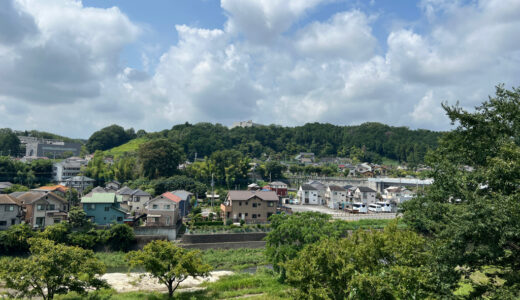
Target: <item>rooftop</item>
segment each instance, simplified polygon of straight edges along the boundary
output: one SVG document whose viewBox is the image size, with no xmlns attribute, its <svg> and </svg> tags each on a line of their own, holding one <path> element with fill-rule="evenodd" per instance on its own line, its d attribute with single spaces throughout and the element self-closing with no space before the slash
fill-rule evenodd
<svg viewBox="0 0 520 300">
<path fill-rule="evenodd" d="M 262 200 L 267 201 L 278 201 L 279 199 L 275 191 L 260 191 L 238 190 L 232 190 L 228 192 L 228 196 L 230 200 L 247 200 L 256 196 Z"/>
<path fill-rule="evenodd" d="M 122 197 L 113 193 L 94 193 L 89 197 L 84 197 L 81 199 L 81 203 L 111 203 L 122 202 Z"/>
</svg>

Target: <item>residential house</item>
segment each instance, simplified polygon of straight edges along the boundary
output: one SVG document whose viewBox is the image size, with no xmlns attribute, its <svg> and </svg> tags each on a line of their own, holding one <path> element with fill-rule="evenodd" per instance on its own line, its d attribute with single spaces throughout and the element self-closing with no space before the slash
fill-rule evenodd
<svg viewBox="0 0 520 300">
<path fill-rule="evenodd" d="M 10 226 L 20 224 L 23 217 L 23 213 L 22 206 L 20 201 L 14 197 L 6 194 L 0 194 L 0 230 L 4 230 L 10 227 Z"/>
<path fill-rule="evenodd" d="M 0 195 L 2 192 L 3 194 L 5 190 L 9 188 L 13 185 L 11 182 L 0 182 Z"/>
<path fill-rule="evenodd" d="M 121 187 L 121 183 L 115 180 L 113 180 L 111 181 L 105 185 L 106 189 L 112 190 L 115 191 L 119 190 Z"/>
<path fill-rule="evenodd" d="M 17 197 L 21 204 L 25 210 L 25 222 L 35 228 L 43 228 L 50 225 L 59 223 L 67 219 L 69 207 L 67 200 L 60 196 L 52 192 L 40 192 L 30 191 L 22 194 Z"/>
<path fill-rule="evenodd" d="M 325 203 L 325 193 L 327 189 L 327 186 L 322 183 L 318 181 L 312 181 L 308 183 L 315 188 L 318 192 L 318 199 L 319 205 L 324 205 Z"/>
<path fill-rule="evenodd" d="M 390 202 L 401 203 L 405 201 L 409 200 L 414 197 L 414 193 L 406 188 L 401 186 L 391 186 L 385 189 L 384 188 L 384 193 L 382 196 L 385 201 Z"/>
<path fill-rule="evenodd" d="M 84 197 L 90 197 L 95 193 L 105 193 L 114 192 L 110 190 L 99 186 L 98 186 L 94 188 L 90 191 L 90 192 L 83 196 Z"/>
<path fill-rule="evenodd" d="M 150 194 L 140 189 L 131 189 L 126 186 L 115 192 L 122 197 L 122 207 L 130 212 L 134 212 L 138 214 L 142 214 L 145 209 L 144 207 L 145 203 L 149 201 L 152 197 Z"/>
<path fill-rule="evenodd" d="M 179 197 L 169 193 L 166 193 L 154 198 L 145 203 L 146 222 L 146 226 L 175 226 L 180 218 L 179 214 L 178 203 L 171 199 L 172 198 Z"/>
<path fill-rule="evenodd" d="M 74 188 L 80 192 L 83 192 L 86 188 L 91 186 L 94 184 L 95 180 L 91 178 L 84 176 L 74 176 L 65 180 L 65 181 L 62 183 L 68 187 L 70 187 Z"/>
<path fill-rule="evenodd" d="M 367 163 L 363 163 L 356 165 L 355 172 L 363 176 L 369 176 L 373 175 L 373 170 L 371 166 Z"/>
<path fill-rule="evenodd" d="M 258 184 L 254 183 L 248 185 L 248 190 L 254 190 L 252 191 L 260 190 L 261 188 Z"/>
<path fill-rule="evenodd" d="M 179 212 L 181 216 L 182 217 L 186 216 L 189 212 L 191 207 L 190 206 L 190 202 L 192 198 L 193 194 L 192 193 L 185 190 L 177 190 L 170 192 L 173 194 L 177 196 L 181 199 L 181 202 L 179 202 Z"/>
<path fill-rule="evenodd" d="M 360 202 L 368 204 L 374 203 L 378 201 L 377 197 L 376 199 L 377 192 L 371 188 L 360 186 L 355 190 L 354 195 L 354 201 L 356 202 Z"/>
<path fill-rule="evenodd" d="M 311 153 L 301 152 L 294 158 L 300 163 L 307 164 L 312 163 L 315 161 L 315 157 L 314 153 Z"/>
<path fill-rule="evenodd" d="M 339 186 L 333 185 L 329 185 L 327 188 L 325 195 L 326 202 L 328 207 L 332 209 L 339 209 L 341 204 L 347 201 L 347 192 L 345 188 Z"/>
<path fill-rule="evenodd" d="M 302 185 L 301 185 L 297 193 L 297 197 L 299 201 L 300 204 L 309 204 L 316 205 L 320 204 L 319 193 L 319 192 L 316 188 L 309 184 L 304 184 Z"/>
<path fill-rule="evenodd" d="M 58 162 L 53 164 L 53 180 L 59 183 L 65 183 L 67 179 L 76 176 L 80 173 L 81 165 L 82 167 L 81 162 L 75 161 L 64 160 L 60 162 Z"/>
<path fill-rule="evenodd" d="M 270 216 L 276 213 L 277 205 L 279 199 L 274 191 L 258 191 L 237 190 L 233 191 L 229 191 L 223 204 L 221 204 L 221 217 L 226 220 L 230 219 L 236 222 L 243 220 L 247 223 L 263 223 L 267 222 Z"/>
<path fill-rule="evenodd" d="M 353 201 L 355 190 L 358 188 L 355 186 L 350 185 L 346 185 L 342 187 L 345 188 L 347 196 L 347 200 L 348 202 L 352 202 Z"/>
<path fill-rule="evenodd" d="M 269 184 L 270 190 L 275 191 L 278 196 L 281 197 L 286 197 L 288 193 L 288 186 L 286 183 L 279 181 L 275 181 L 270 183 Z"/>
<path fill-rule="evenodd" d="M 63 198 L 65 198 L 67 193 L 69 189 L 68 187 L 61 185 L 53 185 L 51 186 L 42 186 L 38 188 L 34 189 L 32 189 L 32 191 L 45 193 L 52 192 L 58 195 Z"/>
<path fill-rule="evenodd" d="M 88 197 L 82 197 L 81 202 L 83 209 L 87 215 L 87 217 L 94 223 L 98 225 L 107 225 L 115 223 L 122 224 L 126 216 L 126 211 L 121 208 L 122 197 L 113 193 L 95 193 Z"/>
</svg>

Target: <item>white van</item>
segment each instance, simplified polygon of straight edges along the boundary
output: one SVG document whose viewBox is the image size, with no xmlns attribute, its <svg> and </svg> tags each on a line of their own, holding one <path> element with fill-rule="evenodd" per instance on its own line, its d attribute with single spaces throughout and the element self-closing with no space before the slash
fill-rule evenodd
<svg viewBox="0 0 520 300">
<path fill-rule="evenodd" d="M 391 204 L 387 202 L 377 202 L 375 203 L 381 207 L 381 212 L 392 212 Z"/>
<path fill-rule="evenodd" d="M 355 202 L 352 206 L 352 212 L 355 213 L 367 213 L 367 205 L 365 203 Z"/>
<path fill-rule="evenodd" d="M 382 210 L 380 205 L 373 203 L 368 206 L 368 210 L 372 212 L 381 212 Z"/>
</svg>

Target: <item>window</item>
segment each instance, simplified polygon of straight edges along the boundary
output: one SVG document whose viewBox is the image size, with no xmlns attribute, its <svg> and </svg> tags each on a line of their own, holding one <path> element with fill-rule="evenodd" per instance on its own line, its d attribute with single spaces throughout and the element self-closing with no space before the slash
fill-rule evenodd
<svg viewBox="0 0 520 300">
<path fill-rule="evenodd" d="M 252 203 L 252 207 L 255 208 L 257 207 L 257 203 Z"/>
<path fill-rule="evenodd" d="M 268 207 L 273 207 L 274 206 L 274 202 L 268 202 Z"/>
<path fill-rule="evenodd" d="M 39 204 L 38 206 L 37 204 L 37 210 L 40 211 L 45 210 L 45 205 L 43 205 Z"/>
<path fill-rule="evenodd" d="M 158 209 L 158 205 L 157 204 L 153 204 L 152 207 L 152 209 Z"/>
<path fill-rule="evenodd" d="M 95 204 L 90 204 L 88 208 L 91 210 L 95 210 Z"/>
<path fill-rule="evenodd" d="M 61 222 L 61 219 L 55 218 L 54 220 L 53 218 L 54 224 L 57 224 Z"/>
<path fill-rule="evenodd" d="M 49 206 L 48 204 L 48 210 L 55 210 L 55 205 L 54 204 L 50 204 Z"/>
<path fill-rule="evenodd" d="M 110 207 L 106 206 L 105 208 L 104 206 L 104 211 L 107 212 L 110 210 Z"/>
<path fill-rule="evenodd" d="M 14 211 L 14 205 L 8 205 L 6 206 L 5 207 L 5 211 Z"/>
<path fill-rule="evenodd" d="M 15 225 L 16 223 L 16 219 L 11 219 L 11 225 Z"/>
<path fill-rule="evenodd" d="M 6 226 L 7 224 L 7 222 L 5 221 L 0 221 L 0 226 Z"/>
<path fill-rule="evenodd" d="M 245 213 L 246 218 L 248 215 L 248 213 Z"/>
<path fill-rule="evenodd" d="M 245 205 L 248 205 L 248 201 L 247 202 L 246 200 Z"/>
<path fill-rule="evenodd" d="M 170 209 L 170 205 L 164 205 L 164 209 L 168 209 L 169 210 Z"/>
<path fill-rule="evenodd" d="M 261 214 L 256 215 L 258 216 L 259 219 L 261 216 Z"/>
<path fill-rule="evenodd" d="M 117 217 L 117 221 L 120 222 L 124 221 L 123 220 L 123 218 L 121 217 Z"/>
<path fill-rule="evenodd" d="M 256 214 L 252 214 L 252 218 L 255 219 L 256 219 L 257 215 Z"/>
<path fill-rule="evenodd" d="M 243 202 L 239 201 L 239 206 L 243 205 L 242 204 L 242 203 Z"/>
</svg>

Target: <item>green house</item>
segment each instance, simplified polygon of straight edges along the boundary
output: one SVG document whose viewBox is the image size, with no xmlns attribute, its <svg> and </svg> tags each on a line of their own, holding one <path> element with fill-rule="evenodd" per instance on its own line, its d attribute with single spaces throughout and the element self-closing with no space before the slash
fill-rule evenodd
<svg viewBox="0 0 520 300">
<path fill-rule="evenodd" d="M 120 204 L 122 201 L 122 197 L 113 193 L 94 193 L 90 196 L 86 196 L 81 199 L 81 203 L 86 214 L 89 219 L 94 223 L 98 225 L 107 225 L 115 223 L 123 223 L 126 215 L 126 211 L 121 208 Z"/>
</svg>

